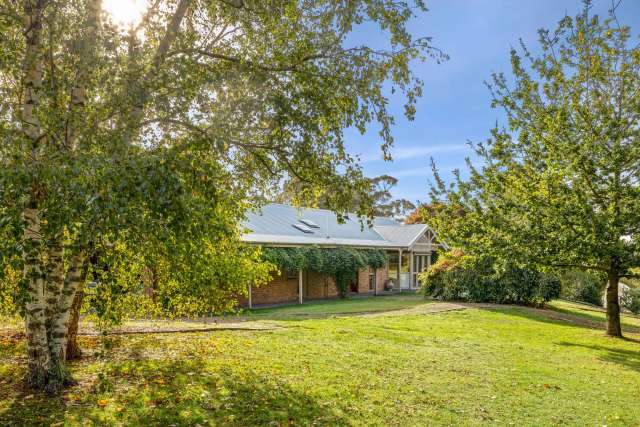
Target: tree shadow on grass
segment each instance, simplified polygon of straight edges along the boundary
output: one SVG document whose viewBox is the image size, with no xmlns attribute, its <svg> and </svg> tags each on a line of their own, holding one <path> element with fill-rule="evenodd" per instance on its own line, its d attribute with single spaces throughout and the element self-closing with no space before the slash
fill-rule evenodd
<svg viewBox="0 0 640 427">
<path fill-rule="evenodd" d="M 606 321 L 597 316 L 588 314 L 576 314 L 566 310 L 560 310 L 548 308 L 535 308 L 523 306 L 515 306 L 511 305 L 502 307 L 495 305 L 484 307 L 480 305 L 470 307 L 494 312 L 498 312 L 510 316 L 516 316 L 540 322 L 558 325 L 599 330 L 605 331 L 606 327 Z M 640 328 L 632 325 L 622 324 L 623 333 L 632 333 L 636 334 L 640 333 Z"/>
<path fill-rule="evenodd" d="M 556 344 L 567 347 L 579 347 L 596 351 L 604 354 L 599 356 L 599 359 L 603 361 L 615 363 L 636 371 L 640 373 L 640 351 L 624 349 L 606 346 L 587 344 L 564 342 L 559 342 Z M 637 343 L 640 343 L 640 340 L 630 339 L 625 339 L 625 341 L 629 341 Z"/>
<path fill-rule="evenodd" d="M 275 373 L 267 376 L 246 368 L 241 368 L 234 364 L 207 367 L 206 361 L 198 358 L 175 360 L 125 360 L 107 364 L 92 382 L 69 389 L 64 396 L 49 398 L 42 396 L 17 396 L 5 411 L 0 405 L 0 425 L 47 425 L 64 422 L 64 425 L 152 425 L 157 426 L 234 425 L 346 425 L 350 424 L 336 408 L 318 399 L 310 393 L 292 387 Z"/>
<path fill-rule="evenodd" d="M 413 308 L 423 304 L 427 304 L 431 301 L 417 298 L 412 294 L 404 297 L 397 295 L 382 295 L 352 296 L 345 299 L 330 299 L 308 300 L 301 305 L 297 303 L 286 304 L 269 307 L 261 307 L 251 310 L 246 319 L 252 321 L 277 321 L 296 322 L 308 320 L 317 320 L 333 318 L 356 317 L 374 314 L 382 314 L 397 312 Z M 402 304 L 406 301 L 414 304 Z"/>
<path fill-rule="evenodd" d="M 576 307 L 572 310 L 567 309 L 555 306 L 550 306 L 549 310 L 576 318 L 582 318 L 595 324 L 604 325 L 606 324 L 606 310 L 588 306 L 583 307 L 576 303 Z M 640 333 L 640 327 L 635 325 L 630 325 L 628 322 L 629 319 L 636 319 L 639 317 L 628 313 L 623 313 L 621 317 L 622 326 L 625 331 L 635 333 Z"/>
</svg>

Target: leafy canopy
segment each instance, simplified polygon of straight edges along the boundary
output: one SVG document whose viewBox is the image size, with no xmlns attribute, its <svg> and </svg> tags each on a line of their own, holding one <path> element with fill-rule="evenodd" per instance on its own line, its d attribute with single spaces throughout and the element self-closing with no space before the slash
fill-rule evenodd
<svg viewBox="0 0 640 427">
<path fill-rule="evenodd" d="M 493 106 L 504 110 L 508 119 L 507 128 L 494 127 L 490 140 L 475 146 L 483 164 L 479 169 L 470 165 L 471 178 L 446 186 L 439 177 L 435 167 L 436 183 L 432 189 L 432 197 L 443 206 L 431 222 L 445 241 L 464 247 L 466 252 L 485 253 L 547 268 L 566 267 L 596 270 L 624 276 L 638 263 L 640 220 L 640 105 L 637 101 L 640 90 L 640 47 L 630 41 L 630 29 L 619 25 L 614 13 L 605 19 L 590 15 L 588 1 L 584 12 L 574 18 L 563 17 L 555 31 L 539 31 L 541 55 L 536 55 L 523 46 L 511 51 L 513 82 L 502 74 L 495 74 L 490 88 L 493 95 Z"/>
<path fill-rule="evenodd" d="M 464 181 L 458 174 L 456 182 L 448 188 L 440 179 L 434 166 L 436 181 L 431 195 L 447 207 L 434 223 L 442 238 L 469 251 L 540 268 L 575 268 L 600 272 L 608 276 L 607 299 L 607 333 L 612 336 L 621 336 L 618 284 L 621 277 L 629 277 L 640 261 L 640 106 L 640 45 L 632 42 L 630 28 L 620 25 L 615 15 L 615 3 L 606 20 L 590 14 L 590 2 L 586 1 L 583 13 L 573 18 L 567 16 L 560 21 L 555 31 L 539 30 L 541 54 L 534 54 L 521 42 L 521 50 L 511 50 L 512 82 L 502 74 L 494 74 L 492 84 L 493 106 L 504 109 L 508 122 L 507 128 L 495 127 L 489 140 L 475 148 L 483 164 L 478 170 L 469 163 L 471 177 Z M 465 211 L 464 217 L 456 217 L 455 211 Z"/>
<path fill-rule="evenodd" d="M 365 190 L 369 187 L 356 160 L 345 150 L 343 128 L 353 126 L 363 131 L 373 122 L 379 123 L 381 149 L 386 155 L 393 141 L 391 131 L 394 119 L 386 107 L 388 90 L 405 95 L 407 117 L 412 118 L 423 83 L 412 74 L 409 62 L 430 57 L 444 59 L 426 37 L 413 37 L 406 28 L 410 19 L 425 8 L 421 0 L 408 3 L 371 0 L 337 2 L 326 0 L 276 1 L 235 1 L 165 0 L 152 3 L 139 26 L 125 33 L 102 12 L 91 14 L 100 1 L 65 2 L 35 1 L 25 3 L 4 1 L 0 6 L 0 153 L 0 264 L 14 263 L 20 271 L 24 208 L 37 207 L 42 229 L 42 259 L 53 244 L 63 241 L 69 256 L 76 251 L 97 252 L 106 260 L 123 255 L 113 248 L 126 247 L 132 263 L 141 258 L 132 248 L 144 251 L 145 264 L 163 260 L 187 294 L 193 291 L 193 279 L 217 285 L 232 283 L 238 291 L 244 287 L 235 271 L 247 271 L 242 257 L 255 257 L 239 243 L 239 224 L 248 209 L 262 202 L 282 181 L 294 177 L 301 182 L 301 195 L 311 195 L 321 190 L 328 195 L 327 206 L 337 211 L 352 210 L 352 200 L 359 200 L 358 213 L 371 215 L 371 204 Z M 25 57 L 31 42 L 29 62 L 37 65 L 42 84 L 33 88 L 38 101 L 30 106 L 38 126 L 24 122 Z M 385 33 L 387 41 L 382 47 L 350 43 L 350 33 L 363 24 Z M 24 16 L 35 10 L 41 26 L 38 38 L 25 39 Z M 261 280 L 261 269 L 245 280 Z"/>
</svg>

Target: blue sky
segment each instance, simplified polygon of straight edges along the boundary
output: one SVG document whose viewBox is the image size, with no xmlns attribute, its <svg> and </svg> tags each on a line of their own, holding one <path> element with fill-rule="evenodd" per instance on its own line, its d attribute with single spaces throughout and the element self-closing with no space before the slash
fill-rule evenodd
<svg viewBox="0 0 640 427">
<path fill-rule="evenodd" d="M 484 84 L 494 71 L 510 73 L 509 52 L 511 46 L 518 46 L 520 37 L 533 51 L 537 45 L 537 29 L 542 28 L 554 29 L 558 21 L 566 14 L 574 16 L 582 10 L 582 0 L 427 0 L 428 11 L 411 22 L 410 31 L 416 36 L 433 36 L 433 44 L 447 53 L 451 58 L 442 64 L 428 63 L 415 63 L 413 70 L 425 83 L 424 94 L 417 106 L 417 115 L 413 122 L 407 121 L 402 114 L 403 98 L 390 96 L 390 107 L 396 118 L 394 130 L 395 143 L 392 153 L 394 161 L 384 162 L 377 147 L 381 144 L 374 126 L 364 136 L 351 129 L 346 132 L 350 151 L 361 155 L 364 171 L 369 177 L 387 173 L 400 180 L 394 191 L 394 197 L 427 201 L 429 181 L 432 177 L 428 159 L 433 156 L 445 179 L 451 179 L 451 171 L 456 168 L 465 169 L 465 157 L 473 154 L 465 142 L 486 140 L 490 129 L 501 116 L 499 111 L 491 109 L 489 92 Z M 617 15 L 622 24 L 631 26 L 634 34 L 640 32 L 640 0 L 622 0 Z M 366 38 L 370 44 L 383 44 L 382 35 L 369 32 L 354 35 L 357 39 Z M 594 0 L 593 11 L 604 16 L 611 4 L 611 0 Z"/>
</svg>

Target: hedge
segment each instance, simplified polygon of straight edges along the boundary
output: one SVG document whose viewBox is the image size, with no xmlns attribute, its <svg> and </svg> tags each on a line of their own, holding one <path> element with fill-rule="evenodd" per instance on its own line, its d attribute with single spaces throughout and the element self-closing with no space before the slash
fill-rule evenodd
<svg viewBox="0 0 640 427">
<path fill-rule="evenodd" d="M 486 302 L 504 304 L 524 304 L 541 305 L 545 302 L 558 297 L 560 293 L 560 282 L 556 278 L 537 271 L 519 267 L 509 263 L 501 263 L 489 257 L 476 258 L 464 255 L 460 250 L 443 254 L 440 258 L 429 270 L 420 274 L 419 279 L 423 283 L 422 292 L 427 296 L 447 300 L 461 300 L 475 302 Z"/>
</svg>

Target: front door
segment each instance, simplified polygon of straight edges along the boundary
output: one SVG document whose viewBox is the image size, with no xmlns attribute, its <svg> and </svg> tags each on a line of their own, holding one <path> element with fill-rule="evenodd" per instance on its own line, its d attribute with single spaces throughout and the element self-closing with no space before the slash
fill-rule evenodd
<svg viewBox="0 0 640 427">
<path fill-rule="evenodd" d="M 353 293 L 358 293 L 358 277 L 356 274 L 356 278 L 352 280 L 351 281 L 349 284 L 349 291 Z"/>
</svg>

